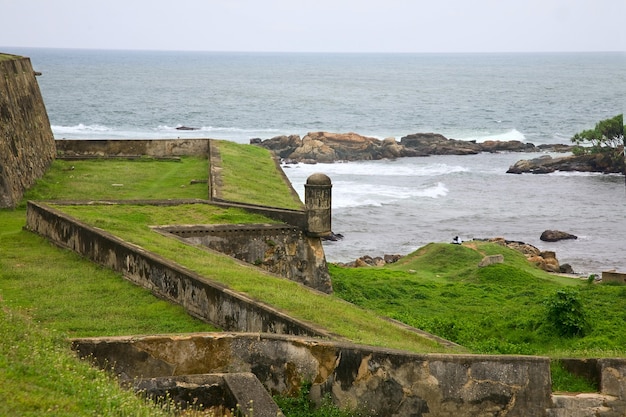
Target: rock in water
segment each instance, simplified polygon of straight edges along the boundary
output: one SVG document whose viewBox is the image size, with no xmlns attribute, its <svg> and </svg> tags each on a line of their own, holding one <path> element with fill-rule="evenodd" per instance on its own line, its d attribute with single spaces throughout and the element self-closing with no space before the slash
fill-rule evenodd
<svg viewBox="0 0 626 417">
<path fill-rule="evenodd" d="M 564 232 L 556 230 L 546 230 L 541 234 L 540 239 L 541 241 L 552 242 L 569 239 L 577 239 L 577 236 Z"/>
</svg>

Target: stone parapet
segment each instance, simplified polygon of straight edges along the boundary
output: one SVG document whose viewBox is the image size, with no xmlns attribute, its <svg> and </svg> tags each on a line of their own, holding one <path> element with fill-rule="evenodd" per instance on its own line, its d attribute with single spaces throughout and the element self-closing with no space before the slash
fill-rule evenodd
<svg viewBox="0 0 626 417">
<path fill-rule="evenodd" d="M 264 332 L 279 333 L 320 337 L 335 337 L 326 331 L 311 324 L 297 320 L 274 308 L 233 291 L 221 284 L 199 275 L 173 262 L 135 245 L 130 244 L 104 231 L 85 224 L 45 204 L 30 201 L 27 210 L 27 229 L 49 239 L 55 244 L 72 250 L 97 263 L 120 273 L 128 280 L 148 289 L 158 296 L 181 305 L 192 315 L 215 325 L 227 331 Z"/>
<path fill-rule="evenodd" d="M 510 417 L 545 416 L 552 405 L 549 359 L 544 357 L 420 354 L 288 335 L 211 333 L 199 334 L 77 339 L 72 341 L 72 347 L 82 357 L 92 357 L 101 367 L 108 367 L 125 379 L 162 377 L 176 375 L 231 372 L 252 372 L 271 394 L 295 394 L 305 382 L 312 382 L 311 393 L 312 400 L 319 401 L 328 394 L 338 407 L 356 408 L 379 417 L 446 416 L 464 417 L 505 415 Z"/>
</svg>

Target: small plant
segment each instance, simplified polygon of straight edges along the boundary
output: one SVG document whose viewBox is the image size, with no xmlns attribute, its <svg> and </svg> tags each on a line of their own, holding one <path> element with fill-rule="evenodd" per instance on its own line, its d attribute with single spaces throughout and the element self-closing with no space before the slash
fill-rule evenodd
<svg viewBox="0 0 626 417">
<path fill-rule="evenodd" d="M 598 392 L 598 387 L 593 382 L 581 376 L 575 375 L 565 369 L 559 360 L 552 360 L 550 365 L 552 384 L 552 392 Z"/>
<path fill-rule="evenodd" d="M 349 410 L 344 410 L 339 408 L 333 404 L 329 396 L 324 397 L 321 404 L 317 407 L 309 398 L 311 383 L 304 383 L 301 387 L 297 397 L 274 396 L 275 401 L 286 417 L 365 417 L 368 415 L 359 411 Z"/>
<path fill-rule="evenodd" d="M 561 336 L 571 337 L 578 336 L 583 336 L 587 323 L 585 312 L 577 291 L 570 289 L 558 289 L 555 294 L 545 301 L 545 305 L 547 309 L 547 319 L 557 330 Z"/>
</svg>

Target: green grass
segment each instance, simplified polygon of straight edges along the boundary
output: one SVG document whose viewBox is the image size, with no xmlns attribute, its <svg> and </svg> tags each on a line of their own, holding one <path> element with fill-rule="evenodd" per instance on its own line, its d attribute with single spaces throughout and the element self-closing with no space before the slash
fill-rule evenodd
<svg viewBox="0 0 626 417">
<path fill-rule="evenodd" d="M 55 331 L 43 329 L 41 324 L 35 323 L 27 316 L 5 306 L 0 301 L 0 415 L 31 417 L 46 415 L 74 417 L 79 416 L 160 416 L 173 415 L 163 412 L 160 408 L 146 402 L 129 391 L 122 390 L 112 378 L 104 372 L 90 366 L 88 362 L 82 361 L 70 352 L 63 337 Z"/>
<path fill-rule="evenodd" d="M 550 366 L 552 382 L 552 392 L 568 392 L 572 393 L 589 392 L 598 392 L 598 386 L 585 378 L 572 374 L 564 368 L 558 359 L 551 361 Z"/>
<path fill-rule="evenodd" d="M 178 215 L 175 207 L 168 207 L 166 212 L 162 209 L 146 206 L 124 205 L 126 206 L 70 206 L 60 207 L 64 212 L 85 222 L 104 229 L 128 242 L 133 243 L 178 263 L 206 277 L 222 283 L 233 289 L 286 311 L 294 317 L 317 324 L 336 334 L 358 343 L 402 349 L 416 352 L 443 351 L 444 349 L 429 340 L 400 328 L 389 324 L 370 311 L 360 309 L 335 297 L 318 293 L 294 282 L 268 275 L 258 269 L 241 265 L 232 258 L 204 250 L 198 247 L 185 244 L 177 240 L 159 235 L 147 227 L 165 221 L 162 216 L 166 213 L 182 222 L 186 220 L 182 215 Z M 223 210 L 204 205 L 197 205 L 202 211 L 215 210 Z M 196 205 L 182 206 L 186 208 Z"/>
<path fill-rule="evenodd" d="M 620 331 L 626 321 L 626 287 L 588 284 L 584 281 L 552 276 L 531 266 L 520 254 L 493 244 L 462 245 L 431 244 L 391 266 L 379 268 L 348 269 L 330 266 L 335 292 L 332 296 L 315 293 L 291 281 L 271 277 L 228 258 L 154 233 L 148 226 L 171 224 L 238 223 L 271 222 L 266 218 L 231 209 L 220 209 L 204 204 L 189 204 L 180 206 L 118 205 L 56 206 L 67 213 L 103 229 L 300 318 L 315 323 L 354 342 L 419 352 L 443 351 L 441 347 L 385 322 L 378 316 L 383 314 L 450 339 L 478 353 L 523 353 L 548 355 L 556 358 L 570 356 L 617 356 L 626 354 L 626 338 Z M 188 316 L 181 308 L 165 302 L 109 272 L 24 230 L 25 202 L 14 211 L 0 209 L 0 305 L 2 312 L 0 351 L 0 414 L 40 415 L 50 408 L 58 415 L 155 415 L 151 409 L 118 391 L 115 383 L 76 359 L 67 346 L 66 337 L 203 331 L 213 328 Z M 189 183 L 193 179 L 207 179 L 208 163 L 200 158 L 182 158 L 180 162 L 147 160 L 129 161 L 55 161 L 49 171 L 25 197 L 36 200 L 207 199 L 207 185 Z M 290 208 L 302 208 L 265 151 L 259 148 L 220 142 L 223 179 L 228 200 Z M 578 290 L 591 327 L 584 337 L 561 338 L 546 320 L 544 300 L 564 286 Z M 503 253 L 506 263 L 479 269 L 475 266 L 484 255 Z M 579 387 L 565 374 L 555 387 Z M 27 345 L 36 347 L 29 358 Z M 58 389 L 49 381 L 60 381 Z"/>
<path fill-rule="evenodd" d="M 586 280 L 566 278 L 549 274 L 529 264 L 521 254 L 495 244 L 471 242 L 474 247 L 445 244 L 429 244 L 390 267 L 355 269 L 331 267 L 334 288 L 337 295 L 356 304 L 459 343 L 476 353 L 548 355 L 554 357 L 617 356 L 626 354 L 626 336 L 620 331 L 626 321 L 626 287 L 587 284 Z M 590 325 L 585 337 L 562 337 L 546 316 L 545 301 L 561 288 L 573 288 L 578 291 Z M 506 262 L 479 269 L 477 265 L 484 255 L 502 253 Z"/>
<path fill-rule="evenodd" d="M 303 209 L 302 203 L 297 195 L 293 194 L 290 186 L 280 171 L 276 169 L 276 165 L 269 151 L 263 148 L 249 145 L 242 145 L 227 141 L 219 141 L 219 151 L 221 158 L 221 175 L 223 183 L 221 189 L 221 198 L 232 201 L 249 203 L 291 209 Z"/>
<path fill-rule="evenodd" d="M 189 316 L 182 308 L 155 297 L 151 293 L 124 280 L 121 275 L 100 267 L 70 251 L 57 248 L 42 238 L 21 229 L 24 222 L 24 213 L 20 211 L 0 211 L 0 217 L 3 221 L 0 230 L 0 296 L 6 306 L 26 312 L 37 322 L 69 337 L 108 336 L 130 334 L 175 333 L 180 332 L 215 331 L 213 327 Z"/>
<path fill-rule="evenodd" d="M 180 161 L 160 161 L 149 159 L 131 161 L 127 160 L 55 160 L 43 178 L 37 181 L 37 185 L 26 192 L 24 200 L 116 200 L 139 199 L 208 199 L 208 186 L 202 183 L 191 184 L 191 180 L 208 180 L 208 163 L 206 159 L 193 157 L 182 157 Z"/>
</svg>

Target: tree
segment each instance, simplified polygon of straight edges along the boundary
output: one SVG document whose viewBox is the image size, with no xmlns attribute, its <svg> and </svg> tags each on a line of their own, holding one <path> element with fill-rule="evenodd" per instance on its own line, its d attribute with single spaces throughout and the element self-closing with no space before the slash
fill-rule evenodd
<svg viewBox="0 0 626 417">
<path fill-rule="evenodd" d="M 624 151 L 624 131 L 623 114 L 620 114 L 615 117 L 598 122 L 594 129 L 586 130 L 575 134 L 571 139 L 579 148 L 579 153 L 586 153 L 611 152 L 616 151 L 621 155 Z"/>
</svg>

